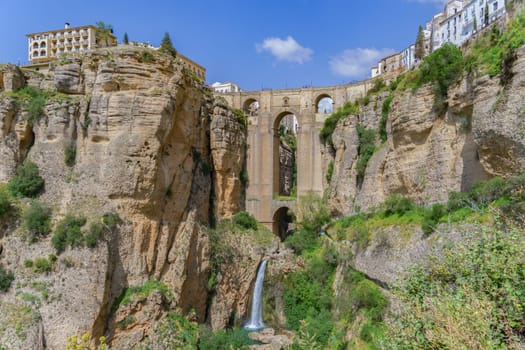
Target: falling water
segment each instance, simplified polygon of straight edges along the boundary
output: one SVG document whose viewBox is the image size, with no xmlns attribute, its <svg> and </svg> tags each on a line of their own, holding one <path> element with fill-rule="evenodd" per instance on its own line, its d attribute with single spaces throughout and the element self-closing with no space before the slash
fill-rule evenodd
<svg viewBox="0 0 525 350">
<path fill-rule="evenodd" d="M 260 265 L 258 269 L 256 280 L 253 292 L 251 311 L 250 319 L 248 323 L 244 325 L 244 328 L 250 330 L 258 330 L 264 328 L 266 328 L 266 324 L 262 321 L 262 297 L 264 277 L 267 263 L 265 259 Z"/>
</svg>

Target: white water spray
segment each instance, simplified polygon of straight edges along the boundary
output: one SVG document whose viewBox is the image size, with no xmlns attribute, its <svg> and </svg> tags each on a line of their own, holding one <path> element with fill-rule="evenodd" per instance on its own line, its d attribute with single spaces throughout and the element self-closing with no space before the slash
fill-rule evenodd
<svg viewBox="0 0 525 350">
<path fill-rule="evenodd" d="M 257 330 L 262 329 L 267 327 L 262 318 L 262 297 L 264 277 L 267 263 L 267 260 L 264 260 L 259 266 L 255 283 L 252 300 L 250 319 L 248 323 L 244 325 L 244 328 L 250 330 Z"/>
</svg>

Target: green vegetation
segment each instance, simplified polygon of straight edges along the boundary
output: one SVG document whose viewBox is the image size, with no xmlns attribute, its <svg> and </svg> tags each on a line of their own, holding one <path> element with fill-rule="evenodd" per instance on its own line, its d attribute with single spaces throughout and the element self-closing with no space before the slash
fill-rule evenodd
<svg viewBox="0 0 525 350">
<path fill-rule="evenodd" d="M 367 96 L 378 93 L 385 90 L 387 86 L 384 80 L 380 77 L 379 77 L 374 80 L 374 84 L 371 89 L 368 90 L 367 95 Z"/>
<path fill-rule="evenodd" d="M 515 230 L 503 231 L 490 229 L 478 233 L 468 242 L 446 252 L 442 258 L 432 258 L 423 265 L 415 267 L 397 293 L 405 303 L 398 318 L 390 326 L 382 347 L 390 349 L 431 349 L 435 348 L 458 349 L 491 349 L 518 348 L 525 328 L 525 261 L 522 256 L 525 249 L 525 239 L 522 232 Z"/>
<path fill-rule="evenodd" d="M 123 40 L 122 43 L 126 45 L 130 44 L 129 43 L 129 38 L 127 32 L 125 32 L 123 36 Z"/>
<path fill-rule="evenodd" d="M 73 247 L 71 248 L 82 246 L 84 241 L 83 236 L 81 229 L 86 223 L 86 218 L 82 216 L 74 216 L 71 214 L 67 214 L 65 218 L 58 223 L 53 236 L 51 242 L 53 246 L 57 251 L 59 253 L 63 252 L 67 246 Z"/>
<path fill-rule="evenodd" d="M 388 302 L 377 286 L 362 274 L 349 267 L 351 255 L 346 246 L 332 240 L 318 237 L 319 230 L 329 221 L 330 217 L 326 204 L 321 198 L 312 194 L 306 198 L 302 198 L 299 204 L 299 213 L 306 213 L 297 224 L 298 230 L 292 235 L 288 237 L 286 242 L 291 245 L 304 261 L 304 267 L 286 276 L 284 280 L 284 309 L 287 327 L 297 332 L 297 336 L 291 349 L 346 349 L 348 345 L 344 338 L 353 322 L 364 321 L 357 333 L 369 343 L 375 342 L 383 330 L 382 320 Z M 336 267 L 343 265 L 344 274 L 335 282 Z M 337 284 L 337 294 L 332 290 L 333 283 Z"/>
<path fill-rule="evenodd" d="M 66 165 L 70 167 L 71 167 L 75 164 L 76 156 L 76 145 L 72 144 L 68 144 L 70 145 L 66 145 L 64 149 L 64 160 Z"/>
<path fill-rule="evenodd" d="M 152 334 L 143 342 L 138 346 L 133 347 L 132 350 L 144 350 L 158 347 L 160 343 L 166 349 L 173 349 L 190 350 L 198 348 L 199 332 L 200 331 L 197 323 L 190 321 L 185 317 L 176 312 L 170 311 L 165 314 L 155 327 Z"/>
<path fill-rule="evenodd" d="M 329 164 L 327 169 L 326 180 L 329 185 L 330 183 L 333 175 L 334 167 L 334 162 L 332 159 Z"/>
<path fill-rule="evenodd" d="M 44 187 L 44 179 L 40 176 L 38 166 L 34 162 L 27 160 L 17 168 L 16 173 L 17 175 L 10 179 L 8 185 L 9 190 L 14 196 L 23 197 L 23 196 L 32 198 L 37 196 L 41 192 Z"/>
<path fill-rule="evenodd" d="M 382 107 L 382 112 L 381 116 L 379 133 L 381 141 L 383 143 L 387 141 L 387 126 L 388 116 L 390 112 L 390 106 L 393 99 L 393 94 L 391 93 L 384 101 Z"/>
<path fill-rule="evenodd" d="M 393 194 L 387 198 L 383 205 L 385 216 L 388 216 L 396 214 L 402 216 L 413 208 L 413 204 L 411 200 L 398 194 Z"/>
<path fill-rule="evenodd" d="M 420 66 L 418 84 L 420 86 L 426 83 L 432 82 L 435 96 L 434 107 L 438 112 L 442 112 L 446 105 L 446 101 L 449 87 L 456 82 L 463 72 L 464 66 L 464 59 L 460 50 L 452 44 L 447 43 L 440 48 L 424 58 Z"/>
<path fill-rule="evenodd" d="M 91 223 L 87 232 L 83 233 L 81 229 L 87 222 L 86 218 L 82 216 L 74 216 L 68 213 L 65 218 L 58 223 L 51 241 L 54 248 L 60 253 L 68 246 L 73 248 L 85 245 L 90 248 L 96 247 L 98 243 L 104 236 L 104 234 L 110 233 L 115 231 L 118 225 L 122 223 L 122 221 L 117 213 L 106 213 L 97 221 L 91 222 Z"/>
<path fill-rule="evenodd" d="M 109 46 L 109 39 L 111 38 L 113 31 L 113 27 L 111 24 L 107 24 L 102 21 L 98 21 L 95 23 L 96 29 L 96 34 L 99 40 L 104 41 L 105 45 L 105 46 Z"/>
<path fill-rule="evenodd" d="M 418 30 L 418 34 L 415 43 L 415 50 L 414 55 L 415 59 L 422 60 L 425 55 L 425 39 L 423 27 L 420 25 Z"/>
<path fill-rule="evenodd" d="M 248 125 L 248 118 L 247 116 L 242 110 L 238 109 L 232 109 L 232 111 L 238 122 L 243 130 L 246 130 Z"/>
<path fill-rule="evenodd" d="M 330 222 L 331 216 L 327 203 L 326 198 L 322 198 L 318 195 L 312 192 L 311 192 L 299 198 L 298 211 L 300 218 L 295 231 L 294 234 L 287 237 L 285 242 L 290 247 L 298 254 L 314 250 L 317 246 L 317 237 L 319 232 L 326 223 Z"/>
<path fill-rule="evenodd" d="M 8 271 L 3 268 L 0 265 L 0 291 L 2 292 L 6 292 L 10 287 L 14 278 L 14 274 L 12 271 Z"/>
<path fill-rule="evenodd" d="M 140 52 L 139 61 L 139 62 L 144 63 L 150 63 L 155 61 L 155 57 L 151 49 L 144 49 L 144 50 Z"/>
<path fill-rule="evenodd" d="M 240 173 L 239 176 L 239 178 L 243 186 L 245 186 L 247 185 L 249 181 L 249 177 L 248 172 L 246 168 L 243 168 Z"/>
<path fill-rule="evenodd" d="M 15 208 L 12 200 L 9 193 L 4 186 L 0 186 L 0 219 L 1 219 L 10 215 L 15 211 Z"/>
<path fill-rule="evenodd" d="M 170 36 L 168 32 L 166 32 L 163 37 L 163 38 L 161 42 L 159 51 L 170 56 L 176 59 L 177 53 L 176 49 L 173 46 Z"/>
<path fill-rule="evenodd" d="M 360 177 L 364 177 L 366 169 L 368 162 L 374 153 L 375 151 L 375 134 L 372 129 L 368 129 L 359 124 L 357 125 L 358 141 L 359 139 L 358 152 L 359 156 L 356 167 L 357 173 Z"/>
<path fill-rule="evenodd" d="M 326 119 L 320 132 L 320 138 L 323 145 L 330 144 L 332 143 L 332 135 L 339 121 L 344 119 L 350 115 L 355 115 L 359 113 L 359 107 L 358 103 L 354 103 L 346 102 L 343 106 L 333 113 Z"/>
<path fill-rule="evenodd" d="M 49 234 L 51 230 L 50 225 L 51 221 L 52 209 L 45 204 L 35 200 L 36 201 L 32 201 L 29 207 L 24 213 L 22 217 L 22 224 L 27 238 L 30 243 L 35 242 L 41 237 L 45 236 Z"/>
<path fill-rule="evenodd" d="M 124 289 L 122 293 L 116 301 L 115 307 L 117 307 L 131 304 L 133 301 L 146 299 L 150 295 L 155 291 L 160 292 L 163 297 L 167 301 L 171 301 L 173 298 L 168 286 L 162 282 L 154 279 L 150 279 L 141 286 L 132 286 Z"/>
<path fill-rule="evenodd" d="M 32 268 L 33 266 L 36 273 L 47 273 L 52 271 L 54 263 L 53 258 L 51 255 L 49 259 L 48 259 L 44 257 L 38 258 L 36 258 L 32 264 Z M 24 264 L 26 263 L 25 261 Z"/>
<path fill-rule="evenodd" d="M 495 25 L 491 32 L 487 31 L 478 37 L 472 46 L 466 58 L 466 68 L 469 73 L 475 70 L 481 74 L 488 74 L 493 77 L 501 73 L 505 73 L 506 69 L 515 60 L 515 51 L 525 44 L 525 13 L 521 12 L 508 25 L 505 32 L 501 34 Z"/>
<path fill-rule="evenodd" d="M 248 331 L 243 329 L 232 329 L 220 330 L 213 332 L 206 327 L 201 329 L 198 349 L 203 350 L 212 350 L 235 349 L 248 349 L 250 345 L 257 344 L 248 337 Z"/>
<path fill-rule="evenodd" d="M 235 214 L 232 219 L 233 223 L 238 226 L 244 229 L 249 230 L 257 230 L 258 227 L 256 219 L 251 215 L 244 211 L 242 211 Z"/>
</svg>

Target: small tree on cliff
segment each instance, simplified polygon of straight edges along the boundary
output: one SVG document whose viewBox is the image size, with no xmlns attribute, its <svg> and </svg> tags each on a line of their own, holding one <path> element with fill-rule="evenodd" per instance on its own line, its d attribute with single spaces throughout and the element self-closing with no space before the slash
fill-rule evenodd
<svg viewBox="0 0 525 350">
<path fill-rule="evenodd" d="M 96 30 L 98 38 L 103 41 L 105 42 L 105 46 L 109 46 L 109 39 L 110 39 L 113 32 L 113 27 L 111 24 L 107 24 L 102 21 L 98 21 L 95 25 L 96 25 Z"/>
<path fill-rule="evenodd" d="M 174 48 L 168 32 L 166 32 L 161 42 L 160 49 L 160 51 L 173 57 L 174 58 L 176 57 L 177 53 L 176 49 Z"/>
<path fill-rule="evenodd" d="M 127 44 L 125 45 L 129 44 L 129 40 L 127 32 L 125 32 L 123 38 L 123 44 Z"/>
<path fill-rule="evenodd" d="M 425 40 L 423 27 L 420 24 L 418 35 L 415 44 L 415 54 L 414 52 L 415 59 L 421 60 L 425 55 Z"/>
</svg>

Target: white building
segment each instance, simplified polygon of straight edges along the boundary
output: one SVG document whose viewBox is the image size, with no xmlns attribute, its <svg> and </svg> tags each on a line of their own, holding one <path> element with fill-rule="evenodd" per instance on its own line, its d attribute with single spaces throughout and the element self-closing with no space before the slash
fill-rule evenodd
<svg viewBox="0 0 525 350">
<path fill-rule="evenodd" d="M 71 28 L 68 22 L 66 23 L 64 29 L 54 30 L 43 32 L 27 34 L 28 40 L 28 55 L 29 61 L 33 64 L 37 64 L 43 62 L 48 62 L 59 57 L 62 54 L 66 54 L 76 52 L 81 52 L 100 47 L 115 46 L 117 43 L 116 39 L 110 32 L 106 35 L 98 31 L 96 27 L 90 25 Z"/>
<path fill-rule="evenodd" d="M 214 92 L 220 93 L 239 92 L 241 91 L 240 87 L 237 85 L 231 82 L 225 82 L 223 83 L 217 82 L 211 85 L 211 87 Z"/>
<path fill-rule="evenodd" d="M 446 43 L 451 43 L 460 46 L 480 30 L 486 27 L 505 15 L 506 11 L 505 6 L 505 0 L 469 0 L 467 1 L 453 0 L 446 5 L 443 13 L 435 16 L 432 22 L 432 51 L 437 49 Z"/>
<path fill-rule="evenodd" d="M 402 51 L 402 66 L 406 69 L 408 70 L 415 66 L 415 60 L 416 62 L 415 55 L 415 44 L 413 44 L 408 47 Z"/>
</svg>

